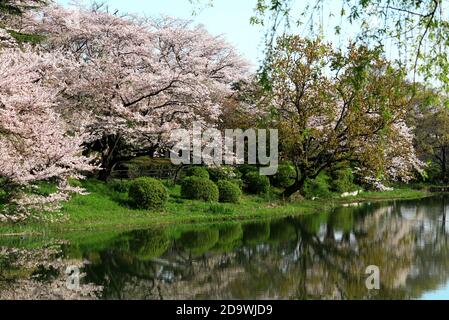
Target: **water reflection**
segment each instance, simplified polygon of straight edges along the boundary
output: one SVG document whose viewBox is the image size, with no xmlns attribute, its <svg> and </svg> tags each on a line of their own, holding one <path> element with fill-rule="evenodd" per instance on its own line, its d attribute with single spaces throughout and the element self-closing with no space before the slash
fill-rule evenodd
<svg viewBox="0 0 449 320">
<path fill-rule="evenodd" d="M 449 252 L 446 213 L 449 201 L 446 197 L 440 196 L 421 200 L 366 204 L 338 208 L 335 212 L 270 221 L 177 227 L 137 231 L 89 240 L 84 237 L 61 245 L 62 256 L 43 255 L 42 259 L 52 262 L 59 261 L 63 264 L 83 261 L 84 283 L 91 297 L 106 299 L 264 299 L 415 299 L 430 297 L 446 298 L 449 279 Z M 34 267 L 32 275 L 2 262 L 12 260 L 1 252 L 2 261 L 0 272 L 0 297 L 7 295 L 14 297 L 13 291 L 19 291 L 29 286 L 22 281 L 45 284 L 51 289 L 57 283 L 62 284 L 61 273 L 51 274 L 48 279 L 35 276 L 45 274 Z M 370 265 L 378 265 L 381 272 L 381 290 L 368 291 L 365 285 L 365 268 Z M 34 288 L 43 296 L 54 294 L 47 288 Z M 34 256 L 29 259 L 34 264 L 43 264 Z M 5 281 L 15 285 L 11 287 L 4 286 Z"/>
<path fill-rule="evenodd" d="M 85 267 L 85 262 L 74 259 L 63 259 L 60 242 L 40 248 L 26 249 L 8 248 L 4 247 L 0 249 L 0 300 L 36 300 L 43 299 L 47 300 L 51 299 L 58 300 L 81 300 L 96 299 L 101 291 L 101 286 L 88 283 L 82 283 L 83 274 L 79 275 L 76 287 L 66 283 L 70 274 L 66 274 L 67 268 L 79 270 Z"/>
</svg>

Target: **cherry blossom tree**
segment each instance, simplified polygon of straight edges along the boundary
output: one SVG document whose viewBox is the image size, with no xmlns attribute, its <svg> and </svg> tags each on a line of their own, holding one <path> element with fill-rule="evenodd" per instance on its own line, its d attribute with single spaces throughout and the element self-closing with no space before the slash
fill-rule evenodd
<svg viewBox="0 0 449 320">
<path fill-rule="evenodd" d="M 0 0 L 0 47 L 9 47 L 16 46 L 22 42 L 31 42 L 31 43 L 40 41 L 41 39 L 38 35 L 21 33 L 21 23 L 23 15 L 32 11 L 36 11 L 48 4 L 48 0 Z"/>
<path fill-rule="evenodd" d="M 3 47 L 13 47 L 17 46 L 17 41 L 8 33 L 6 29 L 5 29 L 0 26 L 0 48 Z"/>
<path fill-rule="evenodd" d="M 69 193 L 82 191 L 80 189 L 72 188 L 66 183 L 68 178 L 81 178 L 81 172 L 94 170 L 94 167 L 88 163 L 92 160 L 83 156 L 81 145 L 86 137 L 80 132 L 81 128 L 77 131 L 70 130 L 63 119 L 55 110 L 57 106 L 57 96 L 63 88 L 59 85 L 57 73 L 65 71 L 70 62 L 61 55 L 33 53 L 29 47 L 24 50 L 16 49 L 4 49 L 0 51 L 0 182 L 2 189 L 6 190 L 8 197 L 8 202 L 13 207 L 16 214 L 11 218 L 18 219 L 29 213 L 31 209 L 57 209 L 57 202 L 68 198 Z M 36 182 L 51 180 L 55 180 L 59 182 L 58 192 L 47 197 L 32 193 Z M 0 215 L 0 219 L 7 219 L 6 215 Z"/>
<path fill-rule="evenodd" d="M 117 162 L 130 157 L 145 155 L 152 156 L 163 151 L 168 142 L 168 133 L 173 129 L 187 127 L 194 121 L 201 121 L 205 124 L 214 124 L 221 112 L 223 99 L 233 94 L 232 84 L 247 77 L 246 63 L 222 37 L 211 36 L 202 26 L 191 26 L 189 21 L 168 18 L 156 19 L 143 19 L 117 16 L 101 10 L 86 10 L 81 8 L 70 10 L 55 5 L 45 9 L 42 14 L 29 16 L 28 30 L 45 35 L 48 41 L 43 45 L 48 51 L 61 50 L 75 57 L 80 66 L 76 73 L 68 74 L 64 80 L 69 85 L 64 93 L 69 103 L 67 112 L 76 117 L 89 118 L 91 123 L 89 140 L 84 141 L 89 151 L 98 153 L 102 160 L 102 178 L 106 179 Z"/>
<path fill-rule="evenodd" d="M 20 16 L 26 11 L 38 8 L 44 5 L 49 1 L 46 0 L 0 0 L 0 19 L 4 20 L 5 19 L 11 16 Z"/>
</svg>

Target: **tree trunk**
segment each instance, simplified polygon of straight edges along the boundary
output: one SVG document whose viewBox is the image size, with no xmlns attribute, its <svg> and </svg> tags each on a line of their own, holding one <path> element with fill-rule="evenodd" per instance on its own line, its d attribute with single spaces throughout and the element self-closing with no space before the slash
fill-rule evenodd
<svg viewBox="0 0 449 320">
<path fill-rule="evenodd" d="M 101 171 L 99 173 L 98 179 L 105 182 L 105 181 L 109 180 L 108 179 L 111 175 L 114 165 L 110 165 L 108 164 L 104 165 L 104 163 L 101 167 Z"/>
<path fill-rule="evenodd" d="M 291 197 L 292 195 L 298 191 L 300 191 L 304 185 L 306 179 L 304 178 L 300 178 L 302 179 L 297 179 L 294 184 L 286 188 L 283 194 L 284 197 L 287 198 Z"/>
<path fill-rule="evenodd" d="M 118 148 L 121 139 L 120 135 L 114 136 L 107 136 L 103 145 L 101 166 L 101 170 L 99 174 L 99 180 L 103 181 L 107 181 L 111 174 L 115 166 L 118 162 Z"/>
<path fill-rule="evenodd" d="M 101 170 L 98 177 L 100 181 L 106 181 L 110 177 L 113 170 L 118 161 L 116 158 L 115 152 L 115 148 L 111 148 L 108 154 L 103 156 L 102 159 Z"/>
</svg>

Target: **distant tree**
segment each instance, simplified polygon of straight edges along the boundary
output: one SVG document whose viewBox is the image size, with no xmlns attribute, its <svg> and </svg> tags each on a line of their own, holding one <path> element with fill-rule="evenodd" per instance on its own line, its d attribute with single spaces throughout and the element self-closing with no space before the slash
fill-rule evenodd
<svg viewBox="0 0 449 320">
<path fill-rule="evenodd" d="M 416 139 L 417 151 L 420 157 L 425 161 L 430 161 L 432 168 L 432 163 L 437 165 L 438 169 L 437 176 L 430 177 L 446 182 L 449 181 L 449 110 L 444 106 L 437 104 L 433 104 L 432 106 L 428 106 L 421 112 L 416 121 Z"/>
</svg>

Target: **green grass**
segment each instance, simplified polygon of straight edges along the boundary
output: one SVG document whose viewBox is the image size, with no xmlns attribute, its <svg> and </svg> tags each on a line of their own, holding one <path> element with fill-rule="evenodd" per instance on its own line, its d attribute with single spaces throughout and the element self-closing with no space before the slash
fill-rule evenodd
<svg viewBox="0 0 449 320">
<path fill-rule="evenodd" d="M 403 199 L 412 199 L 421 198 L 428 195 L 427 191 L 415 190 L 407 188 L 399 188 L 391 191 L 377 192 L 363 192 L 355 197 L 349 197 L 344 199 L 347 200 L 369 201 L 376 200 L 385 200 L 394 199 L 398 200 Z"/>
<path fill-rule="evenodd" d="M 252 196 L 244 195 L 240 203 L 235 204 L 208 203 L 181 199 L 179 186 L 169 186 L 170 199 L 165 209 L 158 212 L 133 209 L 129 204 L 126 193 L 114 191 L 109 185 L 95 180 L 83 181 L 83 185 L 91 194 L 84 196 L 78 195 L 64 205 L 63 211 L 64 217 L 60 222 L 29 222 L 18 224 L 0 224 L 0 235 L 34 234 L 73 233 L 87 231 L 106 232 L 111 231 L 115 232 L 171 224 L 205 223 L 216 222 L 251 220 L 266 218 L 271 218 L 324 212 L 342 203 L 379 200 L 420 198 L 426 196 L 426 192 L 407 189 L 398 189 L 388 192 L 365 192 L 356 197 L 344 198 L 335 197 L 319 200 L 306 200 L 295 203 L 286 202 L 279 199 L 275 192 L 268 196 Z"/>
</svg>

